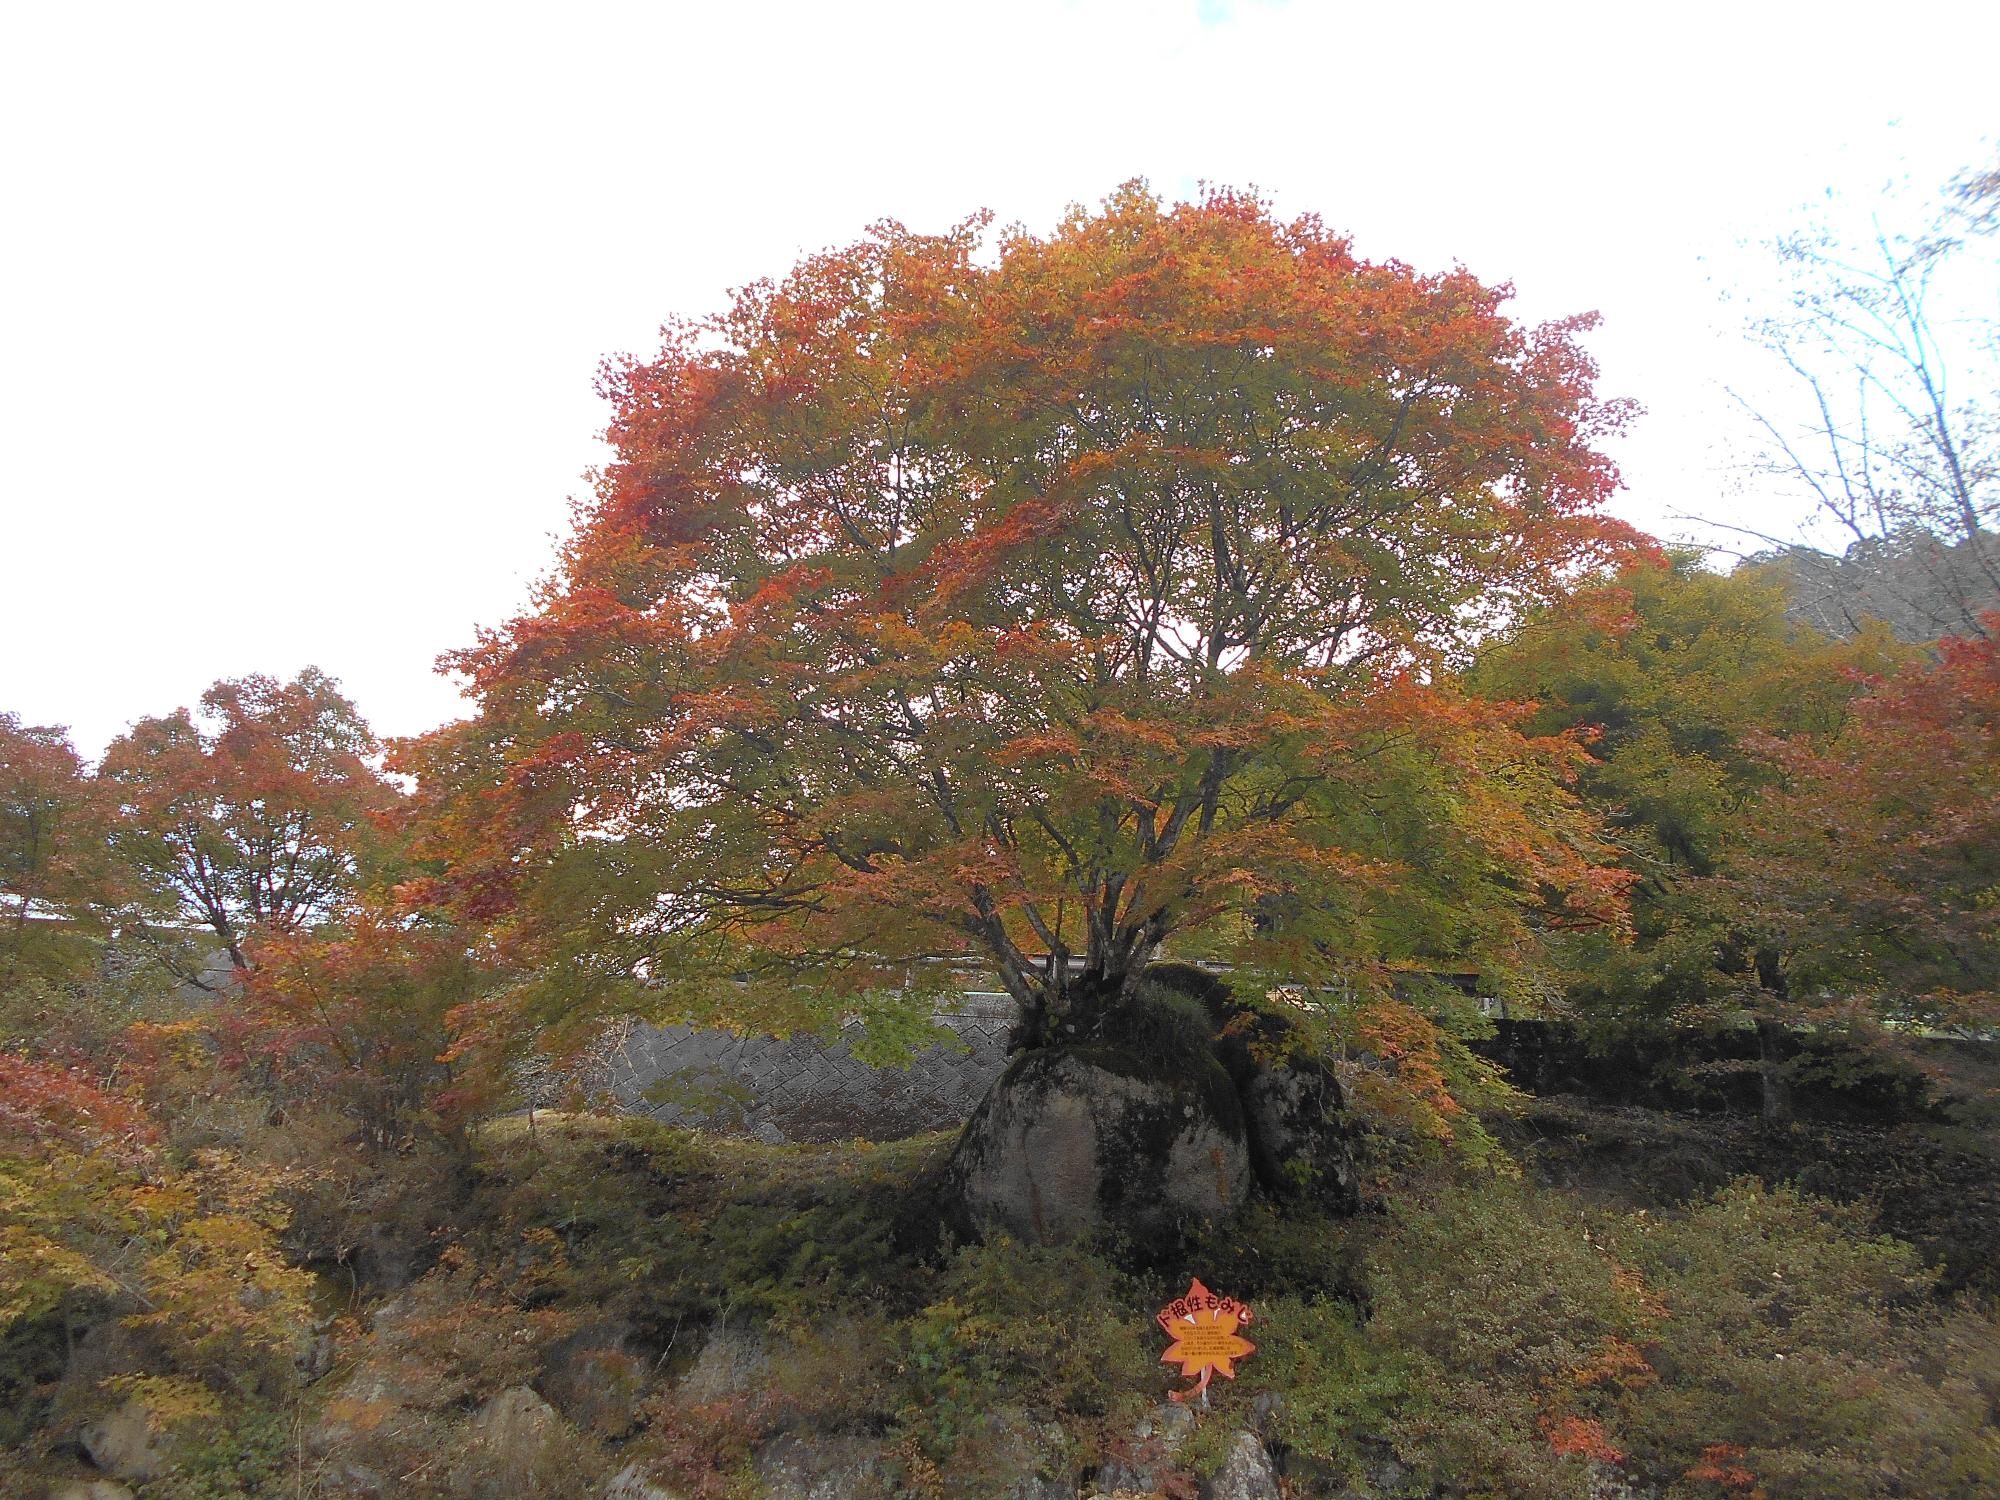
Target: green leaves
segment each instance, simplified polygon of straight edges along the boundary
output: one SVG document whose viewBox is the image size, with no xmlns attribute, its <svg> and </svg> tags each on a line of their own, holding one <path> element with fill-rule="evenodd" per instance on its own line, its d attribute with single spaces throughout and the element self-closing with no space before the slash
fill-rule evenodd
<svg viewBox="0 0 2000 1500">
<path fill-rule="evenodd" d="M 1491 620 L 1558 595 L 1564 579 L 1625 536 L 1597 513 L 1616 476 L 1592 446 L 1622 415 L 1595 398 L 1574 323 L 1527 331 L 1504 318 L 1499 290 L 1362 261 L 1313 219 L 1281 223 L 1256 199 L 1224 191 L 1170 207 L 1133 184 L 1042 238 L 1016 232 L 982 260 L 976 221 L 934 238 L 889 226 L 740 293 L 729 312 L 608 373 L 616 453 L 535 610 L 456 658 L 481 698 L 480 719 L 398 751 L 418 788 L 435 875 L 416 894 L 481 923 L 586 1008 L 622 997 L 781 1026 L 797 1007 L 779 976 L 859 1011 L 932 955 L 977 956 L 1031 1014 L 1099 1003 L 1170 944 L 1249 956 L 1282 948 L 1299 975 L 1452 956 L 1500 977 L 1535 967 L 1536 921 L 1618 922 L 1619 890 L 1566 788 L 1575 746 L 1449 690 L 1443 675 Z"/>
</svg>

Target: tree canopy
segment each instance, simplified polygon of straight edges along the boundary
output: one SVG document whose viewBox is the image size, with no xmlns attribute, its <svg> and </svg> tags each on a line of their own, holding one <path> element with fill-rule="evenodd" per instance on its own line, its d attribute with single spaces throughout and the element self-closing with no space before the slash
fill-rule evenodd
<svg viewBox="0 0 2000 1500">
<path fill-rule="evenodd" d="M 1877 626 L 1841 642 L 1787 618 L 1791 595 L 1782 571 L 1762 567 L 1717 574 L 1687 553 L 1636 561 L 1584 587 L 1484 650 L 1468 678 L 1476 691 L 1538 704 L 1528 727 L 1540 733 L 1588 732 L 1593 755 L 1580 783 L 1633 876 L 1634 943 L 1608 942 L 1598 933 L 1570 938 L 1565 993 L 1577 1018 L 1594 1027 L 1650 1029 L 1668 1023 L 1713 1020 L 1742 1004 L 1746 985 L 1754 986 L 1752 943 L 1740 919 L 1706 882 L 1734 853 L 1757 798 L 1781 780 L 1764 747 L 1784 740 L 1805 747 L 1837 734 L 1872 676 L 1892 670 L 1913 654 Z"/>
<path fill-rule="evenodd" d="M 17 715 L 0 712 L 0 903 L 0 980 L 33 973 L 62 974 L 87 961 L 90 949 L 76 941 L 106 900 L 113 876 L 105 845 L 109 822 L 106 802 L 62 728 L 23 725 Z"/>
<path fill-rule="evenodd" d="M 360 862 L 377 836 L 371 818 L 392 806 L 396 793 L 368 761 L 378 747 L 365 721 L 331 678 L 310 667 L 288 684 L 261 675 L 217 682 L 204 694 L 199 717 L 186 709 L 141 721 L 108 748 L 97 774 L 120 805 L 112 841 L 142 889 L 125 913 L 132 921 L 211 930 L 237 969 L 247 967 L 246 939 L 301 930 L 336 915 L 357 891 Z"/>
<path fill-rule="evenodd" d="M 1281 223 L 1256 199 L 1224 191 L 1168 207 L 1135 184 L 1042 237 L 1011 230 L 983 255 L 981 219 L 931 237 L 891 224 L 740 293 L 718 318 L 669 326 L 660 355 L 606 367 L 614 453 L 534 609 L 455 658 L 480 702 L 477 717 L 402 749 L 398 765 L 419 777 L 437 875 L 416 892 L 480 919 L 560 980 L 566 1005 L 645 982 L 767 978 L 854 994 L 908 982 L 920 957 L 977 954 L 1033 1017 L 1054 1024 L 1116 993 L 1170 940 L 1281 958 L 1293 978 L 1452 954 L 1495 975 L 1519 974 L 1548 923 L 1618 921 L 1620 885 L 1566 787 L 1580 753 L 1572 738 L 1523 734 L 1516 709 L 1463 696 L 1441 674 L 1490 626 L 1538 603 L 1629 539 L 1599 512 L 1618 479 L 1597 446 L 1625 411 L 1595 396 L 1582 318 L 1526 329 L 1504 315 L 1505 288 L 1363 259 L 1313 217 Z"/>
<path fill-rule="evenodd" d="M 1742 919 L 1785 957 L 1779 983 L 1797 1014 L 1862 1007 L 1895 1022 L 1976 1030 L 1991 1027 L 2000 1009 L 2000 800 L 2000 656 L 1989 615 L 1985 636 L 1940 642 L 1935 658 L 1910 662 L 1855 702 L 1838 733 L 1817 741 L 1765 739 L 1759 746 L 1781 780 L 1755 804 L 1721 882 Z"/>
</svg>

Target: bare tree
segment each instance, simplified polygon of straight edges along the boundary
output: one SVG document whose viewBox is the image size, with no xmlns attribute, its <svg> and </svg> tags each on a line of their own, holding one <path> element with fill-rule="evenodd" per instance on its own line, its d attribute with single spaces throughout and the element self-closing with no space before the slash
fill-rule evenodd
<svg viewBox="0 0 2000 1500">
<path fill-rule="evenodd" d="M 1843 539 L 1839 553 L 1793 542 L 1761 557 L 1790 571 L 1803 612 L 1824 628 L 1848 634 L 1865 614 L 1883 618 L 1904 635 L 1983 634 L 1982 614 L 2000 606 L 2000 303 L 2000 262 L 1993 232 L 2000 226 L 2000 161 L 1958 176 L 1921 231 L 1899 232 L 1872 215 L 1868 232 L 1855 239 L 1820 223 L 1773 244 L 1788 283 L 1783 308 L 1754 322 L 1751 335 L 1790 371 L 1798 401 L 1782 409 L 1730 391 L 1759 434 L 1756 468 L 1806 485 L 1823 520 Z"/>
</svg>

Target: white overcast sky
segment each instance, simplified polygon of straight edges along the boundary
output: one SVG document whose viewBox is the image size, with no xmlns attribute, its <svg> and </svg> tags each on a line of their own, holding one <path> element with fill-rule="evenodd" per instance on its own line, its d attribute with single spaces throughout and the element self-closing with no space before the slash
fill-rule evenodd
<svg viewBox="0 0 2000 1500">
<path fill-rule="evenodd" d="M 591 387 L 602 355 L 653 349 L 658 325 L 886 216 L 937 229 L 982 206 L 1039 229 L 1133 175 L 1177 196 L 1205 181 L 1264 187 L 1283 211 L 1316 210 L 1368 253 L 1515 282 L 1524 318 L 1598 309 L 1605 391 L 1638 398 L 1650 413 L 1617 452 L 1630 486 L 1620 511 L 1657 530 L 1683 510 L 1786 523 L 1783 503 L 1726 492 L 1716 445 L 1730 426 L 1717 383 L 1759 380 L 1715 292 L 1758 268 L 1737 246 L 1782 229 L 1828 186 L 1865 199 L 1900 172 L 1930 192 L 1999 130 L 2000 8 L 1977 4 L 1479 5 L 1101 3 L 701 5 L 105 4 L 0 2 L 0 709 L 68 726 L 89 754 L 136 717 L 191 702 L 216 677 L 324 666 L 384 733 L 414 733 L 460 711 L 433 658 L 515 611 L 549 561 L 605 417 Z"/>
</svg>

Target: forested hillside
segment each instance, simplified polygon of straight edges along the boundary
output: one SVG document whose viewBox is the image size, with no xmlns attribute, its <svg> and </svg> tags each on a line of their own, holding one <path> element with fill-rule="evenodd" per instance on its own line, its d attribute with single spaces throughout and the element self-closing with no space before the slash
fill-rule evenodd
<svg viewBox="0 0 2000 1500">
<path fill-rule="evenodd" d="M 1321 221 L 1224 188 L 1174 203 L 1133 182 L 1048 230 L 876 226 L 604 369 L 611 452 L 529 605 L 451 657 L 468 716 L 387 744 L 326 672 L 229 677 L 84 756 L 66 730 L 0 715 L 0 1491 L 18 1500 L 999 1497 L 1983 1498 L 2000 1481 L 2000 619 L 1989 579 L 1992 407 L 1919 408 L 1891 447 L 1878 419 L 1862 464 L 1828 426 L 1856 538 L 1842 560 L 1796 551 L 1724 572 L 1617 519 L 1610 444 L 1636 413 L 1600 389 L 1585 318 L 1525 324 L 1502 286 L 1367 256 Z M 962 1124 L 897 1140 L 788 1145 L 632 1117 L 601 1086 L 603 1053 L 635 1019 L 767 1037 L 838 1034 L 868 1064 L 906 1064 L 971 989 L 1012 1006 L 1006 1065 Z M 1950 233 L 1888 263 L 1889 285 L 1990 245 L 1992 176 L 1959 184 Z M 1804 315 L 1887 307 L 1843 282 Z"/>
</svg>

